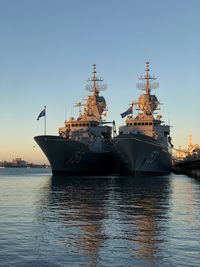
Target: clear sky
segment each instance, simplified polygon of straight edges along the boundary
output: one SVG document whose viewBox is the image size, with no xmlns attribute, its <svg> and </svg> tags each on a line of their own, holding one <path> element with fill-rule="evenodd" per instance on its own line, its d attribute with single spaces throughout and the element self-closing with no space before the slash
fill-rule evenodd
<svg viewBox="0 0 200 267">
<path fill-rule="evenodd" d="M 160 88 L 153 91 L 163 104 L 161 112 L 164 120 L 172 125 L 171 134 L 175 147 L 186 147 L 188 135 L 192 132 L 193 138 L 193 143 L 200 143 L 200 88 L 199 84 L 200 70 L 200 0 L 194 0 L 91 0 L 0 0 L 0 130 L 0 160 L 11 160 L 16 157 L 35 162 L 46 162 L 46 158 L 35 143 L 33 137 L 44 133 L 43 117 L 37 122 L 37 116 L 46 104 L 47 108 L 47 134 L 58 134 L 58 128 L 62 126 L 66 116 L 76 115 L 77 111 L 72 105 L 86 97 L 87 93 L 84 88 L 86 79 L 91 76 L 92 64 L 96 63 L 98 74 L 103 77 L 108 86 L 108 90 L 103 93 L 109 108 L 108 119 L 115 119 L 118 127 L 122 122 L 120 114 L 128 108 L 131 101 L 136 100 L 141 92 L 135 86 L 138 81 L 138 76 L 144 73 L 146 60 L 150 61 L 151 74 L 157 75 Z"/>
</svg>

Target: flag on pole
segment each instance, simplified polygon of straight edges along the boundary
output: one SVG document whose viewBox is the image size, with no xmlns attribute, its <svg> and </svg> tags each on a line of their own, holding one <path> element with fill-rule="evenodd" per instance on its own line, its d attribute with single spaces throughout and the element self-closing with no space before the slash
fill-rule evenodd
<svg viewBox="0 0 200 267">
<path fill-rule="evenodd" d="M 122 119 L 123 118 L 128 115 L 132 113 L 133 109 L 133 106 L 131 106 L 128 110 L 122 113 L 121 114 Z"/>
<path fill-rule="evenodd" d="M 40 118 L 46 115 L 46 106 L 40 113 L 37 119 L 38 121 L 39 119 Z"/>
</svg>

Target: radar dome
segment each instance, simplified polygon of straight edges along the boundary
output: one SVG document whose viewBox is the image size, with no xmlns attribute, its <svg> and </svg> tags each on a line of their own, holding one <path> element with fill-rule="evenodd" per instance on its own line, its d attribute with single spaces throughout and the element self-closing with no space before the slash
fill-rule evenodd
<svg viewBox="0 0 200 267">
<path fill-rule="evenodd" d="M 142 95 L 141 94 L 138 100 L 139 108 L 139 109 L 143 111 L 148 114 L 153 112 L 157 107 L 159 103 L 159 102 L 156 96 L 154 95 L 149 95 L 149 96 L 145 94 Z"/>
</svg>

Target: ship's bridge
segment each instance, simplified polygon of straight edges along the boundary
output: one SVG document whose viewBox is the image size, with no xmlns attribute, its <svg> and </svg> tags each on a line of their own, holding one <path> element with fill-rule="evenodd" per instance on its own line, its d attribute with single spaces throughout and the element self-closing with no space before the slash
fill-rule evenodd
<svg viewBox="0 0 200 267">
<path fill-rule="evenodd" d="M 97 121 L 91 120 L 93 121 L 83 120 L 75 120 L 72 116 L 69 121 L 65 121 L 65 127 L 63 127 L 59 128 L 59 135 L 64 136 L 65 136 L 70 132 L 78 131 L 79 130 L 83 128 L 95 127 L 99 125 L 99 122 Z"/>
<path fill-rule="evenodd" d="M 120 127 L 119 130 L 119 134 L 124 134 L 139 133 L 147 135 L 161 141 L 165 143 L 167 143 L 168 135 L 169 137 L 170 127 L 167 125 L 161 125 L 162 121 L 160 120 L 161 116 L 158 115 L 156 119 L 152 116 L 154 115 L 150 115 L 138 114 L 141 116 L 136 116 L 136 118 L 132 118 L 130 115 L 126 121 L 126 125 Z"/>
<path fill-rule="evenodd" d="M 91 120 L 92 121 L 84 120 L 71 120 L 69 121 L 65 121 L 65 126 L 66 128 L 70 128 L 72 130 L 76 128 L 77 131 L 77 128 L 88 127 L 94 127 L 99 125 L 99 121 Z"/>
</svg>

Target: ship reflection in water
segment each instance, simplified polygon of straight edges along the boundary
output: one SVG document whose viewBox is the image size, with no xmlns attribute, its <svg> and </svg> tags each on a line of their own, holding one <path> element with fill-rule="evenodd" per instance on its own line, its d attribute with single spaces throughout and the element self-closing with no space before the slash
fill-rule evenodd
<svg viewBox="0 0 200 267">
<path fill-rule="evenodd" d="M 169 177 L 133 177 L 122 177 L 118 179 L 106 178 L 100 178 L 96 179 L 92 178 L 74 178 L 52 177 L 50 186 L 49 195 L 41 194 L 42 198 L 37 202 L 39 203 L 37 216 L 39 221 L 49 220 L 49 216 L 53 217 L 59 225 L 59 233 L 60 237 L 56 237 L 65 247 L 68 258 L 74 261 L 76 256 L 76 262 L 82 262 L 84 266 L 130 266 L 130 264 L 142 264 L 162 262 L 162 252 L 163 246 L 162 244 L 166 239 L 167 224 L 162 221 L 168 221 L 169 211 L 170 181 Z M 49 239 L 49 233 L 41 239 L 45 243 L 45 238 Z"/>
<path fill-rule="evenodd" d="M 0 170 L 0 208 L 1 212 L 0 221 L 1 234 L 0 243 L 0 266 L 33 267 L 94 266 L 102 267 L 115 266 L 159 267 L 178 266 L 200 266 L 200 182 L 184 175 L 174 175 L 159 177 L 111 177 L 107 178 L 83 177 L 75 177 L 71 178 L 63 177 L 52 177 L 48 169 L 5 168 Z"/>
</svg>

